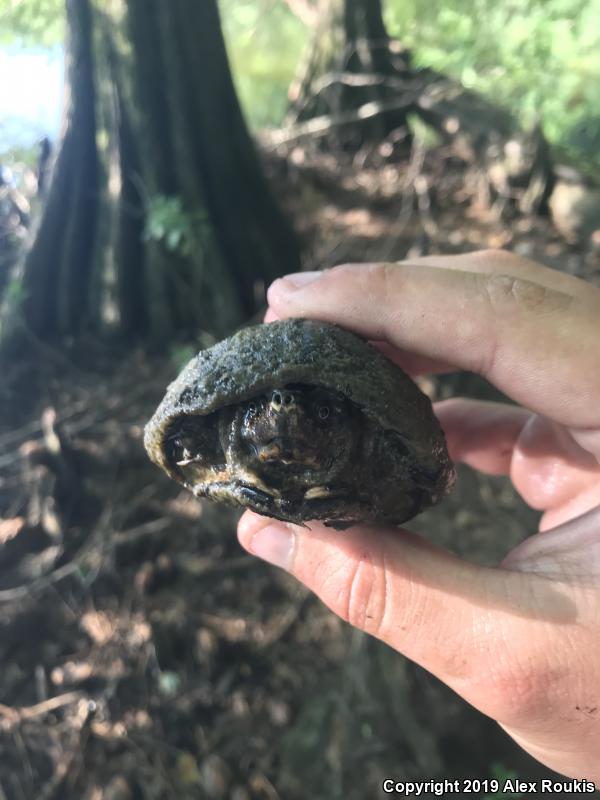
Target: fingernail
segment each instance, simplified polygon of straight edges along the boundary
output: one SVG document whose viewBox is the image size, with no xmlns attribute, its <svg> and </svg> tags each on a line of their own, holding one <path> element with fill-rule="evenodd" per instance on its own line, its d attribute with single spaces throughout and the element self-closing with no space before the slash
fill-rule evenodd
<svg viewBox="0 0 600 800">
<path fill-rule="evenodd" d="M 317 280 L 323 275 L 322 271 L 305 271 L 284 276 L 281 280 L 282 285 L 287 289 L 300 289 Z"/>
<path fill-rule="evenodd" d="M 275 524 L 270 524 L 258 531 L 251 540 L 250 546 L 250 550 L 253 554 L 267 562 L 283 569 L 289 569 L 295 542 L 295 535 L 291 529 L 283 525 Z"/>
</svg>

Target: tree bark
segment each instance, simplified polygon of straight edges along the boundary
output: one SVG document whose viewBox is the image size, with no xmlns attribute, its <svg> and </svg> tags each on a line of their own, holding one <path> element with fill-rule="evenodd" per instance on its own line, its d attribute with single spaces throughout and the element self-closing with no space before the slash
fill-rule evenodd
<svg viewBox="0 0 600 800">
<path fill-rule="evenodd" d="M 173 67 L 170 83 L 184 86 L 186 95 L 174 110 L 180 114 L 181 136 L 189 136 L 189 152 L 205 191 L 207 211 L 213 223 L 216 238 L 230 268 L 244 313 L 251 313 L 255 308 L 255 285 L 257 280 L 268 282 L 285 272 L 299 267 L 298 255 L 288 224 L 275 201 L 264 175 L 253 142 L 248 133 L 237 98 L 228 64 L 216 2 L 191 3 L 187 0 L 172 0 L 170 13 L 165 20 L 173 23 L 169 68 Z M 213 83 L 209 91 L 198 92 L 195 85 L 196 74 Z M 198 46 L 196 31 L 204 31 L 204 46 Z M 181 84 L 176 81 L 178 65 Z"/>
<path fill-rule="evenodd" d="M 68 102 L 60 150 L 39 226 L 21 270 L 22 310 L 26 325 L 39 336 L 77 335 L 83 328 L 115 327 L 128 336 L 148 336 L 165 344 L 180 336 L 194 336 L 203 330 L 219 336 L 244 322 L 263 303 L 264 286 L 282 273 L 300 268 L 298 241 L 274 198 L 242 116 L 228 64 L 216 0 L 113 0 L 109 5 L 96 0 L 67 0 L 69 34 Z"/>
<path fill-rule="evenodd" d="M 121 94 L 130 101 L 132 130 L 140 155 L 140 178 L 147 208 L 155 198 L 178 198 L 193 228 L 193 246 L 185 253 L 166 252 L 163 243 L 150 240 L 145 243 L 144 255 L 147 267 L 143 287 L 146 297 L 146 326 L 155 338 L 201 329 L 222 335 L 258 310 L 257 287 L 263 286 L 288 270 L 299 268 L 299 248 L 293 231 L 278 206 L 264 176 L 256 150 L 245 125 L 232 80 L 215 0 L 175 0 L 168 4 L 155 0 L 128 0 L 124 22 L 131 49 L 131 62 L 121 50 L 122 74 L 128 71 L 134 78 Z"/>
<path fill-rule="evenodd" d="M 88 290 L 91 274 L 91 262 L 97 206 L 98 164 L 96 147 L 95 94 L 91 36 L 91 14 L 88 0 L 67 0 L 67 18 L 69 34 L 66 49 L 67 79 L 62 139 L 47 199 L 33 240 L 22 266 L 23 313 L 27 326 L 38 335 L 78 332 L 88 310 Z"/>
</svg>

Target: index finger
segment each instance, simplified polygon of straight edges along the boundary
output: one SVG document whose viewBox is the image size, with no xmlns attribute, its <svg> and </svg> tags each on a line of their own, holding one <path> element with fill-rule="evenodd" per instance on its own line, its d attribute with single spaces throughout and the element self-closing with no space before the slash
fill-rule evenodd
<svg viewBox="0 0 600 800">
<path fill-rule="evenodd" d="M 327 320 L 353 330 L 371 340 L 383 340 L 399 348 L 429 359 L 479 373 L 522 405 L 574 428 L 597 428 L 600 424 L 600 354 L 598 348 L 600 329 L 600 292 L 592 286 L 584 298 L 511 275 L 482 273 L 453 269 L 441 269 L 420 264 L 383 264 L 345 264 L 320 273 L 294 275 L 277 281 L 269 288 L 268 301 L 278 317 L 302 317 Z"/>
<path fill-rule="evenodd" d="M 529 259 L 504 250 L 482 250 L 458 255 L 437 255 L 420 257 L 416 259 L 399 262 L 405 264 L 410 263 L 444 269 L 458 269 L 462 271 L 492 274 L 504 274 L 524 279 L 577 297 L 588 298 L 591 292 L 597 291 L 586 282 L 574 276 L 538 263 Z"/>
<path fill-rule="evenodd" d="M 442 363 L 398 348 L 385 341 L 371 341 L 370 343 L 386 356 L 386 358 L 400 366 L 403 370 L 413 377 L 425 374 L 444 373 L 456 371 L 456 367 L 452 365 Z M 272 307 L 268 307 L 263 319 L 266 324 L 277 320 L 280 318 L 275 312 Z"/>
</svg>

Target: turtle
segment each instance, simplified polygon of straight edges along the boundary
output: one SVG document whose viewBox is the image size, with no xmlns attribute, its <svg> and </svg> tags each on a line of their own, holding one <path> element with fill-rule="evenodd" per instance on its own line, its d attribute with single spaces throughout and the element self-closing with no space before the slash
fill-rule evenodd
<svg viewBox="0 0 600 800">
<path fill-rule="evenodd" d="M 431 401 L 404 371 L 363 338 L 335 324 L 296 318 L 249 326 L 195 355 L 170 386 L 144 431 L 144 443 L 150 459 L 174 479 L 200 497 L 249 508 L 261 514 L 301 525 L 312 519 L 340 529 L 359 523 L 401 524 L 447 495 L 456 478 L 441 426 L 433 412 Z"/>
</svg>

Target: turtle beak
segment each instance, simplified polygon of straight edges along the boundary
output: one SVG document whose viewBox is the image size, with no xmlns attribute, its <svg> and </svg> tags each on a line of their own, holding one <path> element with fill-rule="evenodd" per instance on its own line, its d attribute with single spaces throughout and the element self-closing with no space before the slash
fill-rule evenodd
<svg viewBox="0 0 600 800">
<path fill-rule="evenodd" d="M 258 452 L 258 456 L 259 460 L 263 462 L 267 462 L 273 460 L 279 460 L 281 456 L 281 448 L 276 442 L 272 442 L 269 444 L 261 447 Z"/>
<path fill-rule="evenodd" d="M 265 446 L 261 447 L 258 456 L 260 461 L 264 462 L 275 461 L 284 464 L 294 463 L 299 457 L 294 446 L 294 441 L 278 439 L 273 440 Z"/>
<path fill-rule="evenodd" d="M 292 439 L 287 439 L 277 438 L 259 448 L 257 453 L 259 461 L 265 463 L 272 462 L 276 462 L 283 465 L 300 464 L 316 468 L 319 466 L 319 460 L 313 452 Z"/>
</svg>

